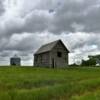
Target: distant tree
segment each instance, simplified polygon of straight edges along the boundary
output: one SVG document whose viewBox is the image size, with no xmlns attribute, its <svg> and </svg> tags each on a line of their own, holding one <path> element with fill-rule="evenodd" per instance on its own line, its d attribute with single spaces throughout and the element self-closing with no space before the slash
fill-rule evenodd
<svg viewBox="0 0 100 100">
<path fill-rule="evenodd" d="M 100 55 L 92 55 L 94 56 L 90 56 L 88 57 L 96 60 L 96 65 L 100 66 Z"/>
<path fill-rule="evenodd" d="M 75 64 L 71 64 L 70 66 L 75 67 L 76 66 L 77 68 L 78 65 L 74 63 Z"/>
<path fill-rule="evenodd" d="M 82 66 L 95 66 L 96 64 L 96 60 L 92 58 L 88 59 L 90 60 L 82 60 Z"/>
</svg>

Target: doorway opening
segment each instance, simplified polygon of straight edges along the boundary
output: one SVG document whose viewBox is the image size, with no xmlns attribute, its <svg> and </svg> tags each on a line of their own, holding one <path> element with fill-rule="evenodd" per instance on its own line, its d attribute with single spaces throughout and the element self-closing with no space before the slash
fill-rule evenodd
<svg viewBox="0 0 100 100">
<path fill-rule="evenodd" d="M 55 68 L 55 62 L 53 57 L 52 62 L 52 68 Z"/>
</svg>

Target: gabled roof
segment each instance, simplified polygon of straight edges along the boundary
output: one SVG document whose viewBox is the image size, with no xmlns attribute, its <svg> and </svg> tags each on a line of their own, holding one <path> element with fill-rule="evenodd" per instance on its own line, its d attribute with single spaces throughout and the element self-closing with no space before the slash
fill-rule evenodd
<svg viewBox="0 0 100 100">
<path fill-rule="evenodd" d="M 69 53 L 69 51 L 66 47 L 61 40 L 56 40 L 56 41 L 46 44 L 40 47 L 35 54 L 39 54 L 44 53 L 50 51 L 55 47 L 58 42 L 61 42 L 63 46 L 64 46 L 68 53 Z"/>
<path fill-rule="evenodd" d="M 11 58 L 19 59 L 20 57 L 16 54 L 12 57 Z"/>
</svg>

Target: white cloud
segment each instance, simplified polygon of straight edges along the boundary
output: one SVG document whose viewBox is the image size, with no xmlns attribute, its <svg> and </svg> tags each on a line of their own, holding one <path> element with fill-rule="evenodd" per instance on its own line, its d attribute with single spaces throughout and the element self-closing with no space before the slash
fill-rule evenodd
<svg viewBox="0 0 100 100">
<path fill-rule="evenodd" d="M 74 61 L 74 59 L 78 58 L 87 58 L 88 53 L 89 54 L 99 54 L 100 46 L 100 34 L 99 36 L 100 30 L 100 12 L 99 14 L 100 8 L 100 0 L 67 0 L 69 1 L 63 0 L 35 0 L 1 0 L 0 3 L 0 56 L 3 60 L 4 59 L 1 63 L 5 61 L 6 63 L 8 58 L 14 54 L 14 53 L 18 53 L 23 59 L 23 64 L 27 63 L 27 64 L 31 63 L 32 65 L 33 58 L 32 60 L 33 54 L 41 45 L 54 40 L 61 39 L 63 40 L 65 44 L 71 52 L 70 57 L 70 63 Z M 13 54 L 12 55 L 8 55 L 11 54 Z"/>
</svg>

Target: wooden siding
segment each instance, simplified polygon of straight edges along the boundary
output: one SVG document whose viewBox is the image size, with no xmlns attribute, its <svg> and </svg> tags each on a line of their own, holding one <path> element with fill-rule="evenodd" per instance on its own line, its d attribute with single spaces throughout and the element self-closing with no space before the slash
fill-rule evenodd
<svg viewBox="0 0 100 100">
<path fill-rule="evenodd" d="M 51 53 L 47 52 L 45 53 L 44 53 L 37 55 L 34 56 L 34 66 L 35 66 L 39 67 L 37 66 L 41 67 L 39 66 L 43 67 L 47 67 L 51 64 L 49 63 L 50 61 L 50 54 Z"/>
<path fill-rule="evenodd" d="M 64 67 L 67 67 L 68 65 L 68 55 L 69 51 L 67 51 L 66 47 L 62 44 L 63 43 L 59 41 L 52 49 L 51 51 L 39 54 L 35 54 L 34 57 L 34 66 L 41 67 L 45 67 L 56 68 L 60 67 L 58 68 L 62 67 L 60 68 Z M 60 54 L 58 57 L 57 52 L 61 53 Z"/>
<path fill-rule="evenodd" d="M 68 63 L 68 54 L 66 50 L 63 45 L 59 42 L 53 49 L 50 53 L 50 60 L 51 58 L 50 64 L 52 68 L 52 59 L 54 59 L 55 68 L 56 67 L 67 67 Z M 61 52 L 62 54 L 62 56 L 60 57 L 57 56 L 57 52 Z"/>
</svg>

